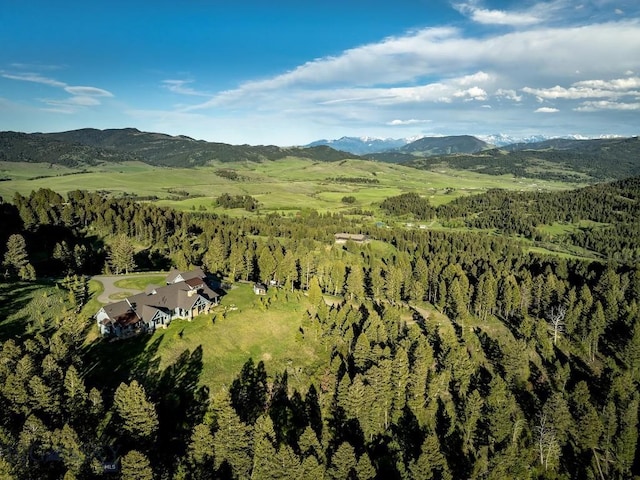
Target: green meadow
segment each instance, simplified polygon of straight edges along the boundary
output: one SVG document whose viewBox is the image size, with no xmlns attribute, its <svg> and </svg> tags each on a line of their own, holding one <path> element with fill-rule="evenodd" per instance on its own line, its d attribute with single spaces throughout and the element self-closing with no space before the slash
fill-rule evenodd
<svg viewBox="0 0 640 480">
<path fill-rule="evenodd" d="M 151 334 L 114 342 L 105 340 L 92 343 L 89 348 L 96 353 L 89 356 L 96 359 L 94 375 L 100 375 L 100 370 L 113 368 L 100 362 L 98 358 L 120 358 L 123 375 L 130 367 L 135 370 L 146 369 L 151 365 L 162 370 L 175 363 L 186 350 L 192 352 L 201 347 L 203 364 L 199 382 L 214 389 L 230 385 L 249 357 L 256 363 L 263 360 L 270 376 L 288 369 L 290 384 L 295 387 L 306 387 L 310 378 L 317 379 L 323 372 L 319 367 L 328 363 L 329 351 L 311 329 L 303 333 L 302 322 L 309 306 L 305 296 L 299 292 L 293 293 L 278 289 L 271 289 L 267 296 L 255 296 L 251 284 L 240 283 L 233 286 L 222 298 L 221 302 L 211 313 L 199 316 L 191 321 L 176 319 L 167 328 Z M 109 373 L 115 385 L 120 381 L 118 369 Z M 97 328 L 89 334 L 89 341 L 97 340 Z"/>
<path fill-rule="evenodd" d="M 142 197 L 158 197 L 157 203 L 182 210 L 199 210 L 223 212 L 232 215 L 249 215 L 245 210 L 225 210 L 215 205 L 215 199 L 222 194 L 254 196 L 260 203 L 259 213 L 294 213 L 303 209 L 313 209 L 323 212 L 345 212 L 354 208 L 367 210 L 375 208 L 385 198 L 407 192 L 415 192 L 426 197 L 435 205 L 446 203 L 460 196 L 483 192 L 493 188 L 525 191 L 575 189 L 575 184 L 517 178 L 509 176 L 492 176 L 470 171 L 460 171 L 442 168 L 431 172 L 393 164 L 359 160 L 346 160 L 338 162 L 315 162 L 305 159 L 289 158 L 283 160 L 258 163 L 241 162 L 220 164 L 195 168 L 174 168 L 156 167 L 134 162 L 101 165 L 84 170 L 39 164 L 0 162 L 0 178 L 9 179 L 0 182 L 0 196 L 11 199 L 16 191 L 24 195 L 39 188 L 49 188 L 63 194 L 76 189 L 108 191 L 115 196 L 130 194 Z M 233 170 L 243 178 L 238 181 L 230 180 L 215 173 L 220 169 Z M 335 177 L 368 179 L 378 183 L 348 183 L 335 181 Z M 341 202 L 344 196 L 355 196 L 356 202 L 348 205 Z M 177 195 L 178 191 L 189 192 L 189 197 Z"/>
</svg>

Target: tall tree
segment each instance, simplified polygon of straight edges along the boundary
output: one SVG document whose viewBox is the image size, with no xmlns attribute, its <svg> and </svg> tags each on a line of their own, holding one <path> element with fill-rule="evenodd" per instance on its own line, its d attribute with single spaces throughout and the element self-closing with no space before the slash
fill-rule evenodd
<svg viewBox="0 0 640 480">
<path fill-rule="evenodd" d="M 127 274 L 131 271 L 135 270 L 136 264 L 134 259 L 135 249 L 130 239 L 126 235 L 122 234 L 114 238 L 109 250 L 108 260 L 110 267 L 115 274 L 123 273 Z"/>
<path fill-rule="evenodd" d="M 158 428 L 158 417 L 154 405 L 148 399 L 144 389 L 135 379 L 128 385 L 123 383 L 117 388 L 114 398 L 114 407 L 119 419 L 121 427 L 134 440 L 148 439 L 152 437 Z"/>
<path fill-rule="evenodd" d="M 31 280 L 35 279 L 35 272 L 29 261 L 29 259 L 26 247 L 26 242 L 23 236 L 19 234 L 12 234 L 7 241 L 3 264 L 7 267 L 8 271 L 18 275 L 22 280 Z"/>
<path fill-rule="evenodd" d="M 142 453 L 135 450 L 131 450 L 121 459 L 121 480 L 153 480 L 153 471 L 148 458 Z"/>
</svg>

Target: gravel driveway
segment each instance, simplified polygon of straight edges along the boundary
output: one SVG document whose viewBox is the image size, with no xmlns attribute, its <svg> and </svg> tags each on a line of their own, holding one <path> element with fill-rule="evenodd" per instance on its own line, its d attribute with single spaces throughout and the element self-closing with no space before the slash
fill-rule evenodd
<svg viewBox="0 0 640 480">
<path fill-rule="evenodd" d="M 98 297 L 98 301 L 104 304 L 115 302 L 111 299 L 109 297 L 114 294 L 128 292 L 126 293 L 135 294 L 143 292 L 140 290 L 129 288 L 122 288 L 115 286 L 115 282 L 125 279 L 134 278 L 142 274 L 131 274 L 129 275 L 97 275 L 92 277 L 92 279 L 98 281 L 103 285 L 104 289 L 103 293 Z M 144 272 L 144 275 L 150 275 L 166 272 Z"/>
</svg>

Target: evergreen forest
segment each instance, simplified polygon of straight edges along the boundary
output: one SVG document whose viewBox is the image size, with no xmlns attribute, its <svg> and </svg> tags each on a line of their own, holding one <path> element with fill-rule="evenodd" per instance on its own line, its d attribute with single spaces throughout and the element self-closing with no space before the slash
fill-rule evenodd
<svg viewBox="0 0 640 480">
<path fill-rule="evenodd" d="M 640 476 L 638 417 L 640 405 L 640 179 L 636 177 L 565 192 L 510 192 L 495 190 L 435 206 L 416 194 L 388 197 L 379 207 L 390 215 L 449 223 L 450 229 L 387 228 L 356 216 L 305 210 L 295 217 L 276 214 L 239 216 L 179 210 L 78 189 L 62 195 L 46 188 L 0 201 L 0 255 L 2 262 L 0 319 L 0 479 L 339 479 L 626 479 Z M 203 382 L 203 371 L 220 367 L 203 361 L 203 346 L 187 349 L 169 360 L 158 358 L 158 333 L 116 342 L 98 338 L 93 316 L 100 305 L 92 295 L 90 276 L 105 272 L 185 270 L 197 266 L 221 281 L 222 289 L 258 281 L 274 286 L 260 305 L 267 311 L 293 302 L 302 306 L 296 337 L 301 345 L 312 344 L 323 352 L 322 361 L 307 371 L 294 365 L 276 370 L 251 354 L 227 385 Z M 528 241 L 545 240 L 546 226 L 562 222 L 582 225 L 566 233 L 562 241 L 591 252 L 593 256 L 541 254 L 523 247 Z M 220 195 L 219 204 L 255 210 L 253 197 Z M 370 242 L 336 244 L 335 233 L 367 234 Z M 337 177 L 341 183 L 361 180 Z"/>
</svg>

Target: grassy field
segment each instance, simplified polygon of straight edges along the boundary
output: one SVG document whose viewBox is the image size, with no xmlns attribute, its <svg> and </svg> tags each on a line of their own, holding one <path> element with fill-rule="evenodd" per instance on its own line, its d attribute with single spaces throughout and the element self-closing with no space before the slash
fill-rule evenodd
<svg viewBox="0 0 640 480">
<path fill-rule="evenodd" d="M 575 184 L 522 179 L 508 176 L 493 176 L 467 171 L 444 169 L 425 171 L 387 163 L 357 160 L 347 160 L 335 163 L 314 162 L 304 159 L 291 158 L 274 162 L 221 164 L 192 169 L 161 168 L 135 162 L 98 166 L 87 171 L 37 164 L 0 162 L 0 176 L 12 179 L 0 182 L 0 196 L 11 199 L 15 192 L 26 194 L 33 190 L 46 187 L 62 193 L 77 189 L 109 191 L 116 196 L 127 194 L 159 197 L 158 203 L 183 210 L 195 209 L 223 212 L 233 215 L 249 215 L 245 210 L 223 210 L 215 205 L 215 199 L 224 192 L 233 195 L 252 195 L 261 203 L 260 212 L 296 212 L 303 208 L 309 208 L 324 212 L 346 211 L 352 208 L 373 209 L 385 198 L 407 192 L 416 192 L 428 198 L 435 205 L 446 203 L 460 196 L 483 192 L 491 188 L 531 191 L 576 188 Z M 243 177 L 243 181 L 233 181 L 215 174 L 219 168 L 234 170 Z M 371 184 L 335 182 L 334 177 L 364 178 L 379 182 Z M 356 203 L 349 205 L 342 204 L 341 199 L 346 195 L 355 197 Z M 186 199 L 171 193 L 179 190 L 186 191 L 192 195 Z"/>
<path fill-rule="evenodd" d="M 212 391 L 232 382 L 240 371 L 244 363 L 251 357 L 255 363 L 263 360 L 270 376 L 288 369 L 290 384 L 294 387 L 306 387 L 310 379 L 318 378 L 320 365 L 327 363 L 328 352 L 313 335 L 303 336 L 300 330 L 302 319 L 308 305 L 305 297 L 298 293 L 294 294 L 272 289 L 266 297 L 257 297 L 249 284 L 238 284 L 231 289 L 212 313 L 200 316 L 192 321 L 174 320 L 169 327 L 156 333 L 116 342 L 100 341 L 90 347 L 89 358 L 119 358 L 122 364 L 112 373 L 114 382 L 119 382 L 118 371 L 124 376 L 129 370 L 145 369 L 150 364 L 162 370 L 176 362 L 185 350 L 193 351 L 202 346 L 203 366 L 199 381 L 210 387 Z M 113 367 L 97 363 L 93 366 L 94 374 L 101 375 L 102 369 Z"/>
<path fill-rule="evenodd" d="M 119 288 L 127 289 L 140 290 L 145 290 L 147 286 L 160 286 L 165 284 L 166 274 L 160 275 L 147 275 L 130 277 L 114 282 L 114 285 Z"/>
</svg>

